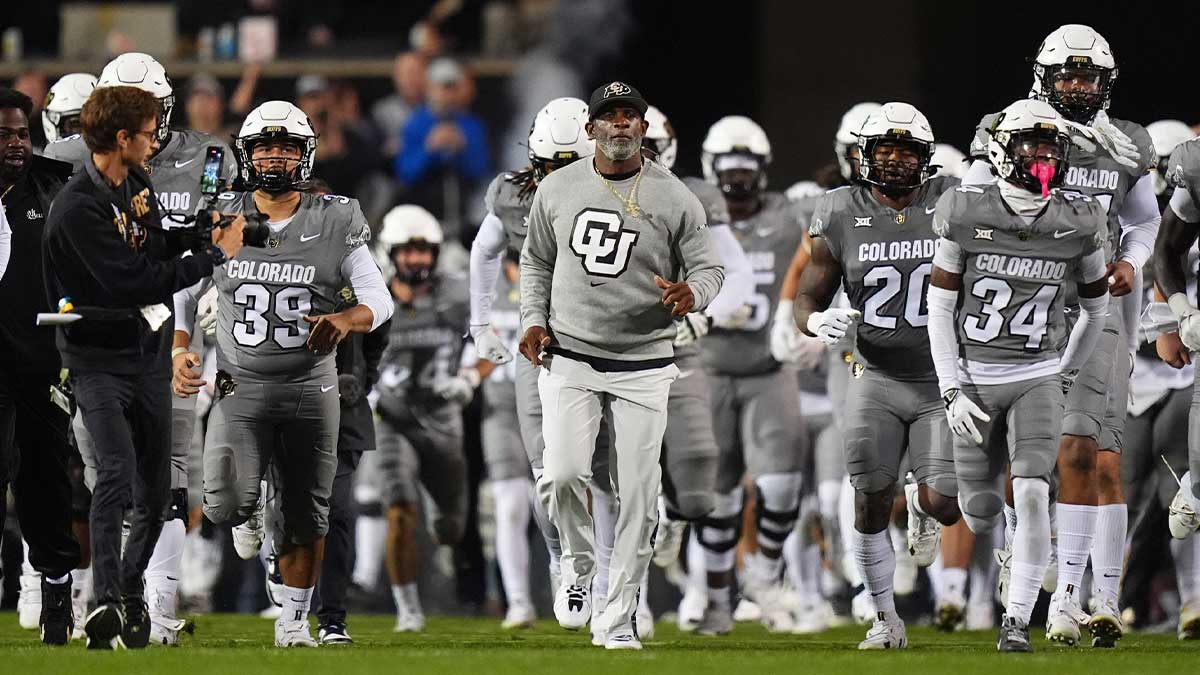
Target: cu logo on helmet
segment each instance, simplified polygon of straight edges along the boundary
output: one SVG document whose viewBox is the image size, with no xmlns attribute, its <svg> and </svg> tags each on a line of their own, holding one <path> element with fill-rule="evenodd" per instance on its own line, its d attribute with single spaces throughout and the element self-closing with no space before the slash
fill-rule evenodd
<svg viewBox="0 0 1200 675">
<path fill-rule="evenodd" d="M 631 93 L 631 88 L 623 83 L 615 81 L 606 87 L 604 94 L 604 98 L 607 98 L 611 96 L 622 96 Z"/>
<path fill-rule="evenodd" d="M 639 232 L 623 228 L 623 221 L 617 212 L 598 209 L 586 209 L 578 214 L 575 219 L 570 242 L 571 251 L 579 257 L 583 267 L 589 275 L 611 278 L 619 277 L 627 269 L 632 249 L 639 236 Z"/>
</svg>

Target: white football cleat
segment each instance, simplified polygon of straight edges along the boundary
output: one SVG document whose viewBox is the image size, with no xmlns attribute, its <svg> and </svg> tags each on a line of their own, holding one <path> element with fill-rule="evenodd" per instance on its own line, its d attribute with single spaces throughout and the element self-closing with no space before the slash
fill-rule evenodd
<svg viewBox="0 0 1200 675">
<path fill-rule="evenodd" d="M 1092 647 L 1111 648 L 1116 647 L 1116 642 L 1123 637 L 1125 629 L 1117 599 L 1112 593 L 1103 592 L 1093 595 L 1093 609 L 1090 620 L 1087 625 L 1089 632 L 1093 635 Z"/>
<path fill-rule="evenodd" d="M 35 630 L 39 628 L 40 617 L 42 608 L 41 581 L 42 577 L 40 573 L 35 572 L 31 574 L 22 573 L 19 578 L 20 588 L 17 605 L 19 625 L 23 630 Z"/>
<path fill-rule="evenodd" d="M 907 528 L 907 541 L 908 551 L 914 563 L 919 567 L 928 567 L 938 555 L 942 525 L 932 517 L 920 514 L 917 509 L 919 492 L 919 486 L 915 483 L 909 483 L 904 486 L 906 498 L 908 515 Z"/>
<path fill-rule="evenodd" d="M 1004 549 L 995 549 L 994 553 L 996 560 L 999 565 L 999 570 L 997 576 L 997 592 L 1000 603 L 1003 607 L 1007 608 L 1008 593 L 1009 589 L 1011 574 L 1011 559 L 1012 555 L 1010 550 L 1006 548 Z"/>
<path fill-rule="evenodd" d="M 835 613 L 829 602 L 823 599 L 819 599 L 800 608 L 795 615 L 795 622 L 791 633 L 800 635 L 821 633 L 829 629 L 835 618 Z"/>
<path fill-rule="evenodd" d="M 1200 602 L 1193 601 L 1183 605 L 1180 610 L 1177 635 L 1179 640 L 1195 640 L 1200 639 Z"/>
<path fill-rule="evenodd" d="M 244 523 L 234 526 L 231 530 L 234 547 L 239 557 L 244 560 L 252 560 L 258 555 L 264 540 L 264 517 L 266 493 L 264 484 L 260 488 L 260 492 L 257 504 L 253 513 Z"/>
<path fill-rule="evenodd" d="M 1200 529 L 1200 518 L 1197 514 L 1190 498 L 1181 487 L 1172 500 L 1169 507 L 1169 527 L 1172 537 L 1176 539 L 1185 539 Z"/>
<path fill-rule="evenodd" d="M 1088 624 L 1090 617 L 1083 610 L 1075 600 L 1070 585 L 1067 590 L 1062 592 L 1056 592 L 1051 598 L 1047 616 L 1047 625 L 1046 636 L 1047 640 L 1073 646 L 1077 644 L 1081 636 L 1081 627 Z"/>
<path fill-rule="evenodd" d="M 685 591 L 678 608 L 678 629 L 682 632 L 689 632 L 694 631 L 703 618 L 708 601 L 707 594 L 707 589 L 688 586 Z"/>
<path fill-rule="evenodd" d="M 560 626 L 568 630 L 579 630 L 588 624 L 591 618 L 592 608 L 589 586 L 580 585 L 560 586 L 555 596 L 554 607 L 555 616 Z"/>
<path fill-rule="evenodd" d="M 736 622 L 758 622 L 762 620 L 763 616 L 763 612 L 760 606 L 748 598 L 742 596 L 732 614 L 732 619 Z"/>
<path fill-rule="evenodd" d="M 865 639 L 859 643 L 858 650 L 902 649 L 907 647 L 906 627 L 903 621 L 898 618 L 889 621 L 885 619 L 883 613 L 878 613 L 872 626 L 868 631 Z"/>
<path fill-rule="evenodd" d="M 314 648 L 319 647 L 318 643 L 311 634 L 311 628 L 307 620 L 300 621 L 275 621 L 275 646 L 283 648 L 297 647 Z"/>
<path fill-rule="evenodd" d="M 608 637 L 604 642 L 604 648 L 607 650 L 642 650 L 642 644 L 636 635 L 631 632 L 622 632 Z"/>
<path fill-rule="evenodd" d="M 502 623 L 502 628 L 506 630 L 520 629 L 533 627 L 536 621 L 536 612 L 532 605 L 526 604 L 513 604 L 507 609 L 505 617 Z"/>
</svg>

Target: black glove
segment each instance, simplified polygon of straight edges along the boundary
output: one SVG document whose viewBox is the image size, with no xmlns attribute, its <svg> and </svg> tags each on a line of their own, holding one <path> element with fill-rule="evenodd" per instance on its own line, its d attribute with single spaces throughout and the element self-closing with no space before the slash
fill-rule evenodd
<svg viewBox="0 0 1200 675">
<path fill-rule="evenodd" d="M 357 377 L 352 374 L 344 373 L 338 376 L 339 397 L 342 407 L 352 407 L 362 400 L 365 393 L 362 385 Z"/>
</svg>

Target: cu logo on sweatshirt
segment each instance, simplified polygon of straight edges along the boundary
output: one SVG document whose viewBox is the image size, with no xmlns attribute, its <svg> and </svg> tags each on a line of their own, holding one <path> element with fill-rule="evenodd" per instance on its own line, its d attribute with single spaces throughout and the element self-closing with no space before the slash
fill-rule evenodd
<svg viewBox="0 0 1200 675">
<path fill-rule="evenodd" d="M 589 275 L 613 278 L 619 277 L 628 267 L 631 251 L 639 236 L 639 232 L 623 228 L 622 220 L 618 212 L 588 208 L 579 213 L 575 219 L 570 242 L 571 251 L 580 258 L 582 266 Z"/>
</svg>

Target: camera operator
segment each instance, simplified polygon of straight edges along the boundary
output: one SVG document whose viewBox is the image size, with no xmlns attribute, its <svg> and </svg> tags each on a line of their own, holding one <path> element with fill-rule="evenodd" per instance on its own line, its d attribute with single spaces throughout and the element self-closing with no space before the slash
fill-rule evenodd
<svg viewBox="0 0 1200 675">
<path fill-rule="evenodd" d="M 98 606 L 85 621 L 89 648 L 144 647 L 149 640 L 149 622 L 143 595 L 143 574 L 160 531 L 169 492 L 171 399 L 169 378 L 159 361 L 170 358 L 159 347 L 158 329 L 170 315 L 163 305 L 178 291 L 209 275 L 241 249 L 243 217 L 197 241 L 194 232 L 162 230 L 157 197 L 142 167 L 158 146 L 159 103 L 151 93 L 131 86 L 97 88 L 81 111 L 83 133 L 91 158 L 60 192 L 47 219 L 43 255 L 48 298 L 63 310 L 72 305 L 87 318 L 59 329 L 57 341 L 86 428 L 96 449 L 97 471 L 91 514 L 91 529 L 95 594 Z M 132 503 L 131 527 L 122 557 L 122 522 L 126 505 Z M 191 247 L 195 255 L 179 255 Z"/>
</svg>

